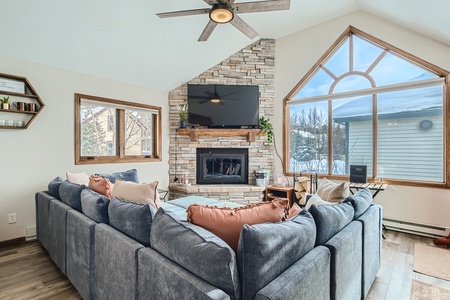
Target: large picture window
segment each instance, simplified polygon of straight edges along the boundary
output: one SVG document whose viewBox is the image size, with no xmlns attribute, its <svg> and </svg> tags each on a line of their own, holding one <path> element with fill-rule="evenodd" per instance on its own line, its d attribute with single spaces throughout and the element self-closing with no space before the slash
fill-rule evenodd
<svg viewBox="0 0 450 300">
<path fill-rule="evenodd" d="M 446 183 L 445 169 L 446 159 L 445 105 L 448 94 L 447 83 L 448 72 L 401 51 L 354 28 L 350 27 L 285 99 L 286 108 L 285 129 L 288 148 L 285 152 L 285 170 L 289 173 L 316 173 L 343 179 L 348 177 L 350 164 L 367 165 L 369 178 L 382 178 L 387 181 L 439 184 Z"/>
<path fill-rule="evenodd" d="M 75 117 L 76 139 L 75 144 L 76 164 L 89 164 L 123 162 L 138 162 L 161 161 L 161 108 L 153 106 L 79 94 L 75 94 Z"/>
</svg>

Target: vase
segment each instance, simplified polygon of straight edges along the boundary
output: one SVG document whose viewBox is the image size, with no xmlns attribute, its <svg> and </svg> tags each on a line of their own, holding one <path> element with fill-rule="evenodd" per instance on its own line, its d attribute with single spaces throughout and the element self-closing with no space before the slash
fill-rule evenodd
<svg viewBox="0 0 450 300">
<path fill-rule="evenodd" d="M 1 103 L 1 109 L 8 110 L 9 108 L 9 104 L 7 103 Z"/>
<path fill-rule="evenodd" d="M 186 122 L 180 121 L 179 124 L 179 128 L 186 128 Z"/>
</svg>

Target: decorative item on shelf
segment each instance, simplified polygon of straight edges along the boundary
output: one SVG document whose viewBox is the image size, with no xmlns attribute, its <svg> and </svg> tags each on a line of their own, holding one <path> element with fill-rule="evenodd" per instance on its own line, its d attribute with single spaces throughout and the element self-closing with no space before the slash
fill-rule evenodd
<svg viewBox="0 0 450 300">
<path fill-rule="evenodd" d="M 14 102 L 13 104 L 16 108 L 17 110 L 21 111 L 25 111 L 26 103 L 24 102 Z"/>
<path fill-rule="evenodd" d="M 178 114 L 179 118 L 179 128 L 186 128 L 186 124 L 188 117 L 188 112 L 187 105 L 183 105 L 182 107 L 178 106 L 177 107 Z"/>
<path fill-rule="evenodd" d="M 284 181 L 284 176 L 282 174 L 278 174 L 275 179 L 274 182 L 275 180 L 275 186 L 281 187 L 285 187 L 286 185 Z"/>
<path fill-rule="evenodd" d="M 267 133 L 267 142 L 272 145 L 274 132 L 273 131 L 273 126 L 271 122 L 270 124 L 270 119 L 266 119 L 264 116 L 261 116 L 259 122 L 259 126 L 260 130 L 259 134 L 261 134 L 261 132 L 263 132 Z"/>
<path fill-rule="evenodd" d="M 9 97 L 2 97 L 4 98 L 0 99 L 1 103 L 1 109 L 8 110 L 9 108 Z"/>
</svg>

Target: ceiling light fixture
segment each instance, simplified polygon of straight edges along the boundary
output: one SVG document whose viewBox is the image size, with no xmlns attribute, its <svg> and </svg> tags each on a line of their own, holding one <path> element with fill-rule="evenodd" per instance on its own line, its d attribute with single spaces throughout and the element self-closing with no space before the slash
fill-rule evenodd
<svg viewBox="0 0 450 300">
<path fill-rule="evenodd" d="M 211 9 L 209 16 L 211 20 L 217 23 L 227 23 L 234 19 L 234 14 L 232 8 L 231 8 L 225 4 L 215 4 Z"/>
<path fill-rule="evenodd" d="M 217 103 L 221 102 L 221 100 L 217 98 L 214 98 L 210 100 L 212 103 Z"/>
</svg>

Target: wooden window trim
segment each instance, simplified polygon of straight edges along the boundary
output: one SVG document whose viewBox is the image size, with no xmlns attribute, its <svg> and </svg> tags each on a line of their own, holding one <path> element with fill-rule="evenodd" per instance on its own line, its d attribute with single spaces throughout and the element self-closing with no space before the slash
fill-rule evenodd
<svg viewBox="0 0 450 300">
<path fill-rule="evenodd" d="M 290 139 L 289 130 L 290 122 L 289 105 L 286 105 L 292 97 L 299 92 L 316 73 L 324 61 L 334 54 L 337 50 L 346 40 L 351 33 L 355 34 L 371 43 L 375 44 L 390 51 L 398 56 L 431 72 L 445 77 L 444 92 L 445 100 L 443 104 L 444 120 L 444 183 L 413 180 L 406 180 L 383 178 L 383 182 L 390 184 L 410 186 L 440 188 L 450 189 L 450 89 L 450 72 L 396 47 L 364 32 L 350 25 L 319 59 L 291 91 L 285 97 L 283 103 L 284 107 L 283 112 L 283 156 L 284 160 L 283 169 L 284 173 L 288 176 L 294 176 L 294 173 L 289 171 L 289 161 Z M 320 174 L 318 178 L 326 177 L 330 179 L 343 180 L 349 181 L 349 176 L 325 174 Z M 375 158 L 373 169 L 377 172 L 376 160 Z M 368 182 L 374 182 L 374 177 L 369 177 Z M 378 138 L 376 132 L 374 132 L 374 139 Z M 377 126 L 377 121 L 374 119 L 374 126 Z M 377 144 L 376 140 L 373 146 L 374 148 Z M 310 173 L 302 173 L 309 176 Z"/>
<path fill-rule="evenodd" d="M 121 163 L 144 162 L 160 162 L 162 159 L 162 144 L 161 107 L 126 101 L 75 93 L 75 165 L 92 164 Z M 138 108 L 156 111 L 153 115 L 153 147 L 152 151 L 153 155 L 149 156 L 143 155 L 125 156 L 125 109 L 117 109 L 116 123 L 117 129 L 118 127 L 117 133 L 116 156 L 102 157 L 81 157 L 81 139 L 80 108 L 82 100 L 87 100 L 106 103 L 128 108 L 132 110 Z"/>
</svg>

